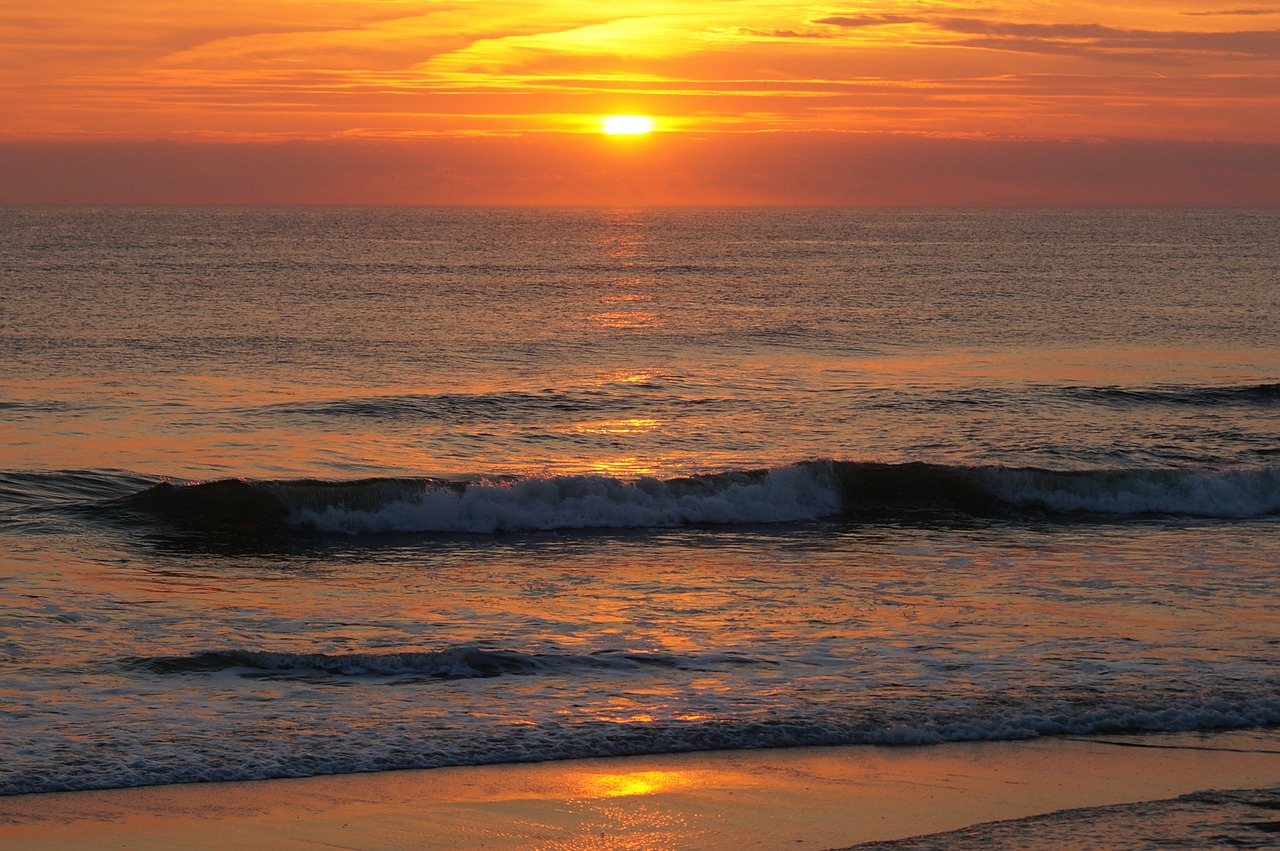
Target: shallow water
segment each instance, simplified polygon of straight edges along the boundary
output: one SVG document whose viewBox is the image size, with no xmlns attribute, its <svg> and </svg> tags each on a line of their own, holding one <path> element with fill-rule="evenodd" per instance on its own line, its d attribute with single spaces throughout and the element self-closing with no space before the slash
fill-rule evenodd
<svg viewBox="0 0 1280 851">
<path fill-rule="evenodd" d="M 3 210 L 0 376 L 0 660 L 0 791 L 15 792 L 741 746 L 1011 738 L 1064 733 L 1248 727 L 1280 722 L 1280 625 L 1271 613 L 1280 561 L 1280 327 L 1277 322 L 1280 214 L 1248 211 L 568 211 L 312 209 L 90 210 Z"/>
<path fill-rule="evenodd" d="M 1208 790 L 1166 800 L 1112 806 L 1075 809 L 1026 818 L 980 824 L 959 830 L 895 841 L 861 843 L 850 847 L 850 851 L 1019 851 L 1029 847 L 1068 847 L 1076 851 L 1169 851 L 1175 849 L 1250 848 L 1275 848 L 1280 827 L 1276 814 L 1280 807 L 1280 788 L 1252 790 L 1218 791 Z"/>
</svg>

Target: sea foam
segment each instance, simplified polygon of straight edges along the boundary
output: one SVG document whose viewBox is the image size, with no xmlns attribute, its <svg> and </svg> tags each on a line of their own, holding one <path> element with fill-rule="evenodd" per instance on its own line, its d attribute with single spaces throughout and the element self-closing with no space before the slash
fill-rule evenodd
<svg viewBox="0 0 1280 851">
<path fill-rule="evenodd" d="M 413 496 L 405 496 L 372 509 L 330 504 L 322 509 L 299 507 L 290 514 L 293 524 L 323 531 L 351 533 L 404 532 L 485 533 L 565 529 L 669 527 L 682 525 L 789 522 L 811 520 L 838 514 L 842 509 L 841 490 L 829 468 L 821 465 L 797 465 L 760 473 L 737 473 L 662 481 L 650 478 L 628 481 L 601 476 L 565 476 L 523 479 L 507 483 L 474 483 L 462 488 L 431 484 Z M 287 507 L 291 501 L 288 492 L 280 492 Z"/>
</svg>

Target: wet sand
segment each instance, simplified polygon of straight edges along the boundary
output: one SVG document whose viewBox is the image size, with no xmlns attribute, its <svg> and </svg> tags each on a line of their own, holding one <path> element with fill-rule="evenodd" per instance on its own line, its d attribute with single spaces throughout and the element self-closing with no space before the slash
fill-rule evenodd
<svg viewBox="0 0 1280 851">
<path fill-rule="evenodd" d="M 197 784 L 0 798 L 0 845 L 9 848 L 305 848 L 828 848 L 950 831 L 985 822 L 1016 819 L 1067 809 L 1160 800 L 1208 789 L 1258 789 L 1280 785 L 1280 731 L 1242 731 L 1229 733 L 1059 739 L 889 748 L 865 746 L 717 752 L 423 770 L 256 782 Z"/>
</svg>

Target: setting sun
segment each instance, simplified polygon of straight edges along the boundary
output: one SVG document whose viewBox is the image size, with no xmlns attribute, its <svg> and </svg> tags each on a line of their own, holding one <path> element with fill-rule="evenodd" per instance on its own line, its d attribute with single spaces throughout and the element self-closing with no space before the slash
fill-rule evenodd
<svg viewBox="0 0 1280 851">
<path fill-rule="evenodd" d="M 646 116 L 628 115 L 612 115 L 604 118 L 602 122 L 602 132 L 611 135 L 632 135 L 645 134 L 653 131 L 654 127 L 652 119 Z"/>
</svg>

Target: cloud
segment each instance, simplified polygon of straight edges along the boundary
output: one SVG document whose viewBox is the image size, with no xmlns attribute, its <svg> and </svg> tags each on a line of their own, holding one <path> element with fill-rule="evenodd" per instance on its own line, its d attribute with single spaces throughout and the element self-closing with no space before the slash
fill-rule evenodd
<svg viewBox="0 0 1280 851">
<path fill-rule="evenodd" d="M 1180 13 L 1185 16 L 1197 16 L 1201 17 L 1218 16 L 1255 16 L 1280 15 L 1280 8 L 1237 8 L 1237 9 L 1203 11 L 1188 11 Z"/>
<path fill-rule="evenodd" d="M 740 26 L 735 26 L 728 29 L 731 34 L 751 37 L 772 38 L 829 39 L 835 37 L 829 30 L 810 30 L 799 31 L 792 29 L 775 29 Z"/>
<path fill-rule="evenodd" d="M 813 23 L 852 29 L 909 24 L 929 27 L 941 35 L 941 39 L 930 39 L 928 43 L 1026 53 L 1079 56 L 1106 60 L 1181 63 L 1199 56 L 1236 59 L 1280 59 L 1280 30 L 1233 31 L 1223 32 L 1167 31 L 1117 28 L 1095 23 L 1024 23 L 960 17 L 911 16 L 894 14 L 860 14 L 816 19 Z"/>
<path fill-rule="evenodd" d="M 859 28 L 899 24 L 929 23 L 929 19 L 915 16 L 884 14 L 861 14 L 859 15 L 833 16 L 817 19 L 812 23 L 849 28 Z"/>
<path fill-rule="evenodd" d="M 1096 24 L 1023 24 L 964 19 L 946 19 L 938 23 L 943 29 L 959 34 L 972 34 L 978 37 L 961 42 L 1004 49 L 1055 52 L 1065 51 L 1102 58 L 1150 56 L 1152 51 L 1168 54 L 1180 52 L 1211 53 L 1250 58 L 1280 58 L 1280 31 L 1187 32 L 1119 29 Z"/>
<path fill-rule="evenodd" d="M 267 139 L 535 133 L 594 130 L 600 114 L 635 111 L 658 116 L 670 132 L 809 130 L 886 131 L 1027 138 L 1127 137 L 1269 141 L 1280 139 L 1276 102 L 1280 84 L 1280 17 L 1181 17 L 1151 0 L 1063 23 L 1049 7 L 995 7 L 984 0 L 919 0 L 839 5 L 733 0 L 693 4 L 671 0 L 560 0 L 355 0 L 317 4 L 314 0 L 135 0 L 86 5 L 82 0 L 40 0 L 12 21 L 0 22 L 0 138 Z M 1215 1 L 1232 14 L 1252 13 L 1279 0 L 1190 0 L 1180 7 L 1207 14 Z"/>
</svg>

